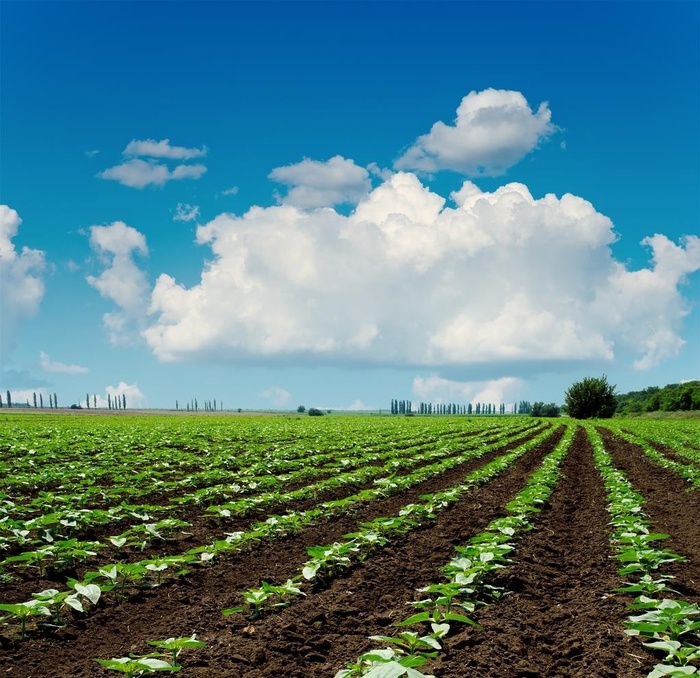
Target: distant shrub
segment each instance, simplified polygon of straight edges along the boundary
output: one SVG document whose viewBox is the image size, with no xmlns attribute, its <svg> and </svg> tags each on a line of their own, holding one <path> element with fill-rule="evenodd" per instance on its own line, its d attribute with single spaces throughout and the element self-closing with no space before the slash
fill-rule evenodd
<svg viewBox="0 0 700 678">
<path fill-rule="evenodd" d="M 560 413 L 560 408 L 554 403 L 546 403 L 539 401 L 541 402 L 535 402 L 532 406 L 530 414 L 534 417 L 558 417 Z"/>
<path fill-rule="evenodd" d="M 319 409 L 315 408 L 311 407 L 313 408 L 309 408 L 308 413 L 309 416 L 323 416 L 324 412 Z"/>
<path fill-rule="evenodd" d="M 615 386 L 608 383 L 607 378 L 604 374 L 601 378 L 587 377 L 580 381 L 575 383 L 566 391 L 565 398 L 567 410 L 570 416 L 576 419 L 601 418 L 611 418 L 615 412 L 617 404 L 615 393 Z"/>
</svg>

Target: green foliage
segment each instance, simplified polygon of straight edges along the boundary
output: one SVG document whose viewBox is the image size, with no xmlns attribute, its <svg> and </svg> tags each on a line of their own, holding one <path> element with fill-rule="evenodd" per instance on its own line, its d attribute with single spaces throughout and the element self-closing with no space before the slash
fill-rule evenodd
<svg viewBox="0 0 700 678">
<path fill-rule="evenodd" d="M 565 398 L 567 410 L 570 416 L 576 419 L 603 418 L 611 418 L 616 410 L 615 386 L 608 383 L 607 378 L 604 374 L 601 378 L 587 377 L 580 381 L 575 383 L 566 391 Z"/>
<path fill-rule="evenodd" d="M 299 413 L 303 413 L 307 410 L 306 409 L 304 405 L 300 405 L 299 407 L 298 405 L 297 412 Z"/>
<path fill-rule="evenodd" d="M 554 403 L 545 403 L 541 401 L 533 403 L 530 413 L 532 417 L 558 417 L 560 413 L 560 408 Z"/>
<path fill-rule="evenodd" d="M 662 388 L 652 386 L 640 391 L 634 391 L 616 396 L 617 404 L 617 414 L 636 414 L 647 412 L 666 411 L 664 412 L 700 410 L 700 379 L 680 384 L 669 384 Z"/>
<path fill-rule="evenodd" d="M 308 413 L 309 416 L 323 416 L 323 411 L 317 408 L 309 408 Z"/>
</svg>

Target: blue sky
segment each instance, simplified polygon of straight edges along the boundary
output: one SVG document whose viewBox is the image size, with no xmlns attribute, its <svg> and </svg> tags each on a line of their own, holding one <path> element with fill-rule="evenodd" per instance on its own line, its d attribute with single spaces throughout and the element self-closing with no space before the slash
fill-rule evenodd
<svg viewBox="0 0 700 678">
<path fill-rule="evenodd" d="M 0 391 L 57 393 L 62 405 L 124 392 L 130 404 L 158 407 L 215 398 L 228 407 L 387 407 L 392 397 L 451 402 L 540 400 L 560 402 L 573 379 L 605 373 L 620 391 L 700 378 L 700 5 L 696 2 L 255 2 L 3 2 L 0 6 L 0 239 L 2 306 Z"/>
</svg>

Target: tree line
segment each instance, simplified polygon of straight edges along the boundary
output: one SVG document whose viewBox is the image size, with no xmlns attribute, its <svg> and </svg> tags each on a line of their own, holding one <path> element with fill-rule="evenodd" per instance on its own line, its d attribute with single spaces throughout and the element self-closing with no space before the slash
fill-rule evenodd
<svg viewBox="0 0 700 678">
<path fill-rule="evenodd" d="M 11 390 L 7 389 L 4 401 L 0 393 L 0 408 L 25 407 L 30 409 L 31 406 L 28 398 L 24 404 L 12 399 Z M 44 408 L 44 398 L 42 393 L 37 394 L 35 391 L 33 394 L 33 408 Z M 54 393 L 48 395 L 48 408 L 57 409 L 58 405 L 57 395 Z"/>
<path fill-rule="evenodd" d="M 112 410 L 125 410 L 127 406 L 126 394 L 116 395 L 107 394 L 107 409 Z M 26 399 L 25 403 L 20 403 L 12 398 L 11 390 L 7 389 L 4 401 L 0 393 L 0 408 L 6 407 L 8 408 L 17 407 L 32 408 L 29 399 Z M 45 408 L 44 397 L 42 393 L 33 392 L 32 396 L 33 408 L 40 409 Z M 86 396 L 85 405 L 86 409 L 99 409 L 97 403 L 97 397 L 95 393 L 92 397 L 92 408 L 90 404 L 91 398 L 89 392 Z M 53 409 L 58 409 L 58 404 L 57 393 L 48 394 L 48 408 Z M 82 409 L 82 405 L 76 404 L 72 404 L 69 409 Z"/>
<path fill-rule="evenodd" d="M 616 414 L 634 414 L 646 412 L 667 411 L 685 411 L 700 410 L 700 380 L 694 380 L 683 383 L 675 384 L 669 384 L 663 387 L 650 386 L 640 391 L 633 391 L 615 396 L 616 402 Z"/>
<path fill-rule="evenodd" d="M 486 403 L 467 404 L 447 403 L 427 403 L 423 402 L 415 403 L 409 400 L 392 399 L 390 409 L 391 414 L 404 415 L 418 414 L 423 415 L 485 415 L 506 414 L 507 407 L 505 403 L 496 404 Z"/>
<path fill-rule="evenodd" d="M 217 399 L 212 399 L 203 401 L 203 410 L 206 412 L 210 412 L 223 411 L 223 402 L 219 400 L 217 404 Z M 185 404 L 184 411 L 189 411 L 198 412 L 200 408 L 199 403 L 197 398 L 193 398 Z M 175 408 L 178 412 L 180 408 L 179 400 L 175 400 Z"/>
</svg>

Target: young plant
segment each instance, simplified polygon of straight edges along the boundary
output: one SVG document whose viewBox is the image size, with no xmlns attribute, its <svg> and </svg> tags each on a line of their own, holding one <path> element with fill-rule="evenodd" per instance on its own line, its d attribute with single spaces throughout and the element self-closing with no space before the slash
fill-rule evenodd
<svg viewBox="0 0 700 678">
<path fill-rule="evenodd" d="M 107 669 L 125 674 L 127 678 L 135 678 L 145 674 L 157 672 L 178 672 L 181 667 L 172 665 L 166 661 L 151 657 L 124 657 L 120 658 L 114 658 L 107 660 L 95 660 L 102 666 Z"/>
<path fill-rule="evenodd" d="M 679 600 L 665 599 L 660 601 L 649 598 L 640 597 L 633 607 L 653 607 L 649 611 L 641 615 L 631 616 L 625 623 L 628 635 L 649 637 L 657 639 L 676 641 L 683 635 L 692 633 L 700 629 L 700 606 Z"/>
<path fill-rule="evenodd" d="M 431 674 L 424 674 L 415 668 L 424 665 L 428 659 L 421 656 L 401 656 L 392 648 L 383 649 L 373 650 L 360 656 L 356 661 L 348 664 L 346 668 L 341 670 L 335 674 L 334 678 L 357 678 L 363 676 L 367 678 L 400 678 L 404 675 L 408 678 L 436 678 Z"/>
<path fill-rule="evenodd" d="M 16 618 L 20 624 L 20 634 L 22 640 L 26 637 L 26 623 L 28 618 L 34 616 L 51 616 L 51 612 L 49 608 L 39 600 L 32 600 L 27 602 L 15 604 L 0 604 L 0 612 L 7 612 L 10 618 Z"/>
<path fill-rule="evenodd" d="M 170 658 L 170 662 L 173 667 L 178 667 L 182 665 L 178 663 L 178 658 L 182 651 L 186 649 L 201 648 L 206 646 L 206 642 L 196 640 L 196 633 L 189 637 L 170 638 L 160 641 L 148 641 L 148 644 L 164 651 L 161 654 Z"/>
</svg>

